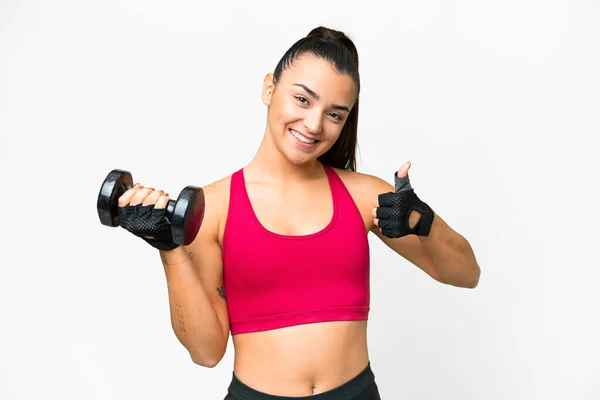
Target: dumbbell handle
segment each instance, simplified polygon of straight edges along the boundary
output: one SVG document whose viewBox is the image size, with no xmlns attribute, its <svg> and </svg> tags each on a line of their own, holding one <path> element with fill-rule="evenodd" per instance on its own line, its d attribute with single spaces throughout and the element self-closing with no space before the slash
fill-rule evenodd
<svg viewBox="0 0 600 400">
<path fill-rule="evenodd" d="M 170 221 L 168 222 L 172 222 L 173 218 L 173 216 L 177 202 L 177 200 L 170 199 L 167 204 L 165 208 L 165 217 Z M 180 204 L 180 207 L 185 205 L 184 204 Z"/>
<path fill-rule="evenodd" d="M 166 208 L 165 213 L 166 218 L 171 222 L 172 221 L 172 217 L 174 212 L 176 203 L 178 201 L 171 199 L 170 199 L 167 204 Z"/>
<path fill-rule="evenodd" d="M 166 204 L 165 215 L 166 217 L 171 223 L 177 200 L 169 199 L 167 205 Z M 132 187 L 127 187 L 130 188 Z"/>
</svg>

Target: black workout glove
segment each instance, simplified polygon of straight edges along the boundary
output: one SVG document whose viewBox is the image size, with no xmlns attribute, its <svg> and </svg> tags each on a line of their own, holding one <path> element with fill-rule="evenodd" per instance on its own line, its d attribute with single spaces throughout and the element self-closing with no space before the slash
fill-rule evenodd
<svg viewBox="0 0 600 400">
<path fill-rule="evenodd" d="M 140 205 L 119 207 L 118 212 L 120 220 L 120 226 L 137 236 L 141 238 L 152 246 L 160 250 L 168 251 L 178 247 L 173 241 L 170 223 L 165 215 L 165 209 L 155 209 L 153 205 L 144 206 Z"/>
<path fill-rule="evenodd" d="M 379 219 L 378 224 L 381 229 L 384 236 L 391 238 L 399 238 L 411 234 L 415 234 L 419 236 L 428 236 L 434 217 L 433 210 L 425 203 L 418 198 L 411 186 L 408 174 L 404 178 L 399 178 L 396 171 L 395 176 L 395 192 L 390 192 L 378 195 L 379 206 L 376 211 L 376 217 Z M 409 225 L 409 216 L 413 210 L 418 211 L 421 215 L 416 225 L 411 229 Z"/>
</svg>

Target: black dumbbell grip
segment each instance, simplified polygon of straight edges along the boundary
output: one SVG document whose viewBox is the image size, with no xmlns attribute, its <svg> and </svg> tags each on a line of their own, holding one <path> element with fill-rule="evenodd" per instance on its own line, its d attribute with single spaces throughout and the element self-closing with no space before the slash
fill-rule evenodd
<svg viewBox="0 0 600 400">
<path fill-rule="evenodd" d="M 171 223 L 173 215 L 175 209 L 176 201 L 171 199 L 170 201 L 169 199 L 167 206 L 166 205 L 165 215 L 166 217 Z"/>
</svg>

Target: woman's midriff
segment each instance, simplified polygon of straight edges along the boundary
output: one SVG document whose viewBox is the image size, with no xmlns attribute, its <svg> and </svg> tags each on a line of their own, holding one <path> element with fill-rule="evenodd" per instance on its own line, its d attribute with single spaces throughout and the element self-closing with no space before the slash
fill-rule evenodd
<svg viewBox="0 0 600 400">
<path fill-rule="evenodd" d="M 324 392 L 335 388 L 352 379 L 365 369 L 369 361 L 367 345 L 367 321 L 336 321 L 331 322 L 307 324 L 268 331 L 233 335 L 233 341 L 235 349 L 234 373 L 241 382 L 254 389 L 268 394 L 293 397 L 308 396 Z"/>
</svg>

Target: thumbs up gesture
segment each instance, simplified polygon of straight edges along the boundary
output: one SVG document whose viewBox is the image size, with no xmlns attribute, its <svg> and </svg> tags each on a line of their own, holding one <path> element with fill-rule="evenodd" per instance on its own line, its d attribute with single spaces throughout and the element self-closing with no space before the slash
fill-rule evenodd
<svg viewBox="0 0 600 400">
<path fill-rule="evenodd" d="M 395 191 L 386 193 L 380 194 L 375 201 L 375 208 L 373 212 L 376 218 L 375 223 L 381 230 L 383 235 L 390 238 L 398 238 L 411 234 L 415 234 L 421 236 L 428 236 L 434 217 L 433 210 L 416 195 L 410 183 L 408 172 L 411 166 L 411 162 L 407 162 L 394 174 L 395 184 Z"/>
</svg>

